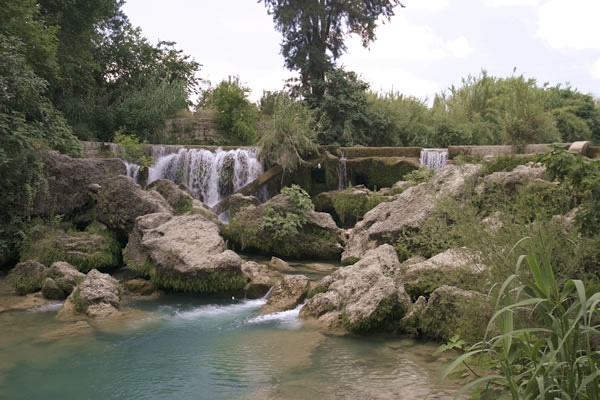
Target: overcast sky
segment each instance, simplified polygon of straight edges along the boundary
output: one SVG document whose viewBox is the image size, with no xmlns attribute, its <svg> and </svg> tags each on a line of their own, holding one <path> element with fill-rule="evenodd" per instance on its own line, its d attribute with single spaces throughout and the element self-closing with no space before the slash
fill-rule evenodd
<svg viewBox="0 0 600 400">
<path fill-rule="evenodd" d="M 338 63 L 356 72 L 376 90 L 394 90 L 426 99 L 453 85 L 460 85 L 461 79 L 469 74 L 476 75 L 484 68 L 493 76 L 507 77 L 515 72 L 553 85 L 568 83 L 582 92 L 600 96 L 600 0 L 402 0 L 406 8 L 396 7 L 396 16 L 376 29 L 377 38 L 367 50 L 363 48 L 357 37 L 347 39 L 348 51 Z M 144 35 L 153 42 L 160 40 L 176 41 L 178 47 L 202 64 L 200 77 L 215 84 L 231 75 L 237 75 L 252 91 L 251 99 L 259 99 L 263 90 L 277 90 L 282 88 L 285 79 L 295 75 L 285 69 L 280 50 L 281 34 L 275 31 L 273 22 L 262 3 L 251 0 L 127 0 L 124 10 L 134 25 L 141 27 Z"/>
</svg>

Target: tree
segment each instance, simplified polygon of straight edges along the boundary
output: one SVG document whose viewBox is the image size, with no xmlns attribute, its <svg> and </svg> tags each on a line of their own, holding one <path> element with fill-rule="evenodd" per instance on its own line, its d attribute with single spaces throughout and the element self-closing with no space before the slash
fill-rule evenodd
<svg viewBox="0 0 600 400">
<path fill-rule="evenodd" d="M 286 68 L 300 72 L 300 81 L 305 93 L 314 96 L 318 103 L 323 96 L 323 87 L 313 87 L 314 81 L 324 81 L 326 71 L 332 68 L 335 62 L 346 50 L 344 39 L 349 34 L 359 34 L 365 47 L 375 39 L 375 31 L 378 19 L 382 17 L 389 19 L 394 15 L 394 7 L 401 3 L 397 0 L 304 0 L 300 1 L 280 0 L 258 0 L 264 2 L 269 14 L 273 16 L 276 28 L 283 36 L 281 51 L 285 59 Z"/>
</svg>

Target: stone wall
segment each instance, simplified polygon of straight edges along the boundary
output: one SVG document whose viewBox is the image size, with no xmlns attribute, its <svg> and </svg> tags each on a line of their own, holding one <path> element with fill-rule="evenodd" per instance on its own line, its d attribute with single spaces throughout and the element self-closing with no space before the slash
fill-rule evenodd
<svg viewBox="0 0 600 400">
<path fill-rule="evenodd" d="M 171 119 L 166 121 L 166 128 L 165 137 L 167 142 L 172 143 L 199 144 L 215 144 L 220 142 L 224 134 L 216 128 L 216 120 L 217 112 L 214 110 L 202 110 L 194 113 L 192 117 Z"/>
</svg>

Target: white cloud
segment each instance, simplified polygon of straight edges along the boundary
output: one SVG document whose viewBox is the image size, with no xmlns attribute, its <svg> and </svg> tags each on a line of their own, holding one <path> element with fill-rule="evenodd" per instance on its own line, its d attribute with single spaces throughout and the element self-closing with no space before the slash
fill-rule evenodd
<svg viewBox="0 0 600 400">
<path fill-rule="evenodd" d="M 591 74 L 594 79 L 599 80 L 600 80 L 600 57 L 591 67 Z"/>
<path fill-rule="evenodd" d="M 541 0 L 483 0 L 484 5 L 491 7 L 495 7 L 516 6 L 536 6 L 540 4 Z"/>
<path fill-rule="evenodd" d="M 452 56 L 456 58 L 463 58 L 468 55 L 472 53 L 474 50 L 469 44 L 467 39 L 463 35 L 457 38 L 446 42 L 445 46 Z"/>
<path fill-rule="evenodd" d="M 538 28 L 537 35 L 548 43 L 552 48 L 559 49 L 600 49 L 600 23 L 597 22 L 600 15 L 600 1 L 596 0 L 551 0 L 540 7 L 538 15 Z"/>
<path fill-rule="evenodd" d="M 402 4 L 406 6 L 407 10 L 423 10 L 431 12 L 438 12 L 445 9 L 449 7 L 449 0 L 401 0 Z"/>
</svg>

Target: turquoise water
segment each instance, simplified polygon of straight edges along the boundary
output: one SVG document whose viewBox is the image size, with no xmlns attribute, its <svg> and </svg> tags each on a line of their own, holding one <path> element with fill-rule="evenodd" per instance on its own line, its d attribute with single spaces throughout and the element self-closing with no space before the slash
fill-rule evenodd
<svg viewBox="0 0 600 400">
<path fill-rule="evenodd" d="M 109 325 L 89 327 L 80 324 L 74 334 L 64 329 L 76 327 L 73 322 L 59 322 L 54 319 L 59 304 L 32 311 L 12 311 L 0 313 L 0 398 L 19 400 L 52 399 L 329 399 L 345 398 L 368 399 L 423 399 L 430 391 L 438 377 L 440 360 L 430 357 L 436 346 L 404 338 L 384 336 L 364 337 L 327 335 L 305 324 L 296 317 L 300 309 L 260 317 L 258 311 L 264 300 L 201 300 L 190 296 L 168 295 L 154 301 L 137 302 L 132 305 L 137 310 L 135 318 Z M 432 399 L 450 399 L 455 387 L 442 386 L 442 390 L 432 395 Z"/>
</svg>

